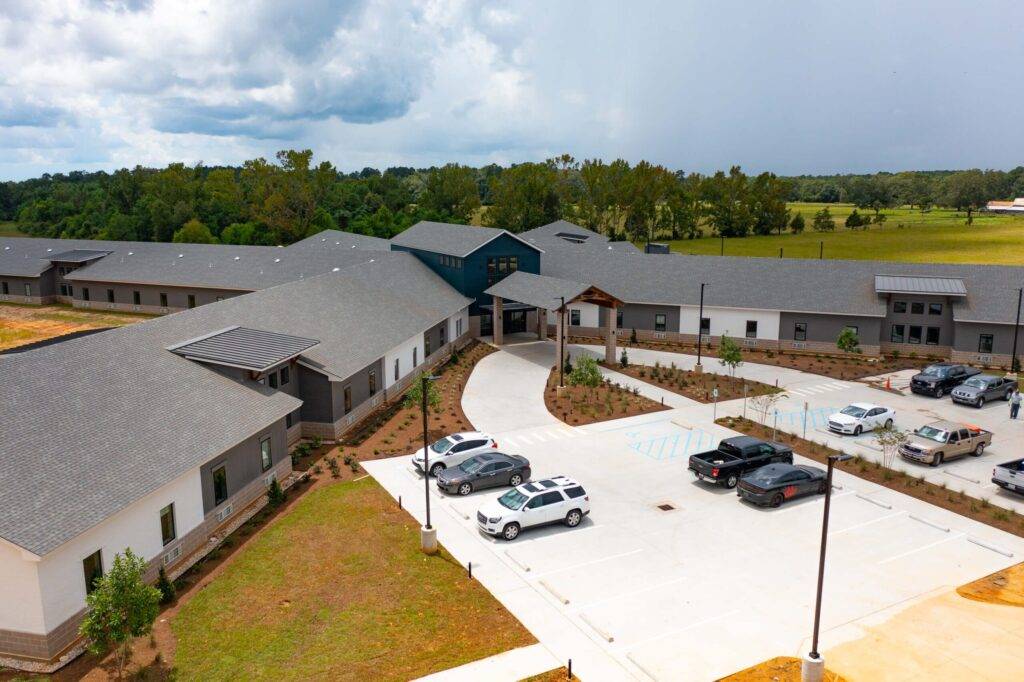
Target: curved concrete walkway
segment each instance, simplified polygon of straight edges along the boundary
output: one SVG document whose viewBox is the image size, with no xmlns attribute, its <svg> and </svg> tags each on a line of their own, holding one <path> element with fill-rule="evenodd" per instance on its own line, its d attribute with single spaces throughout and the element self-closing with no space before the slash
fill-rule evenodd
<svg viewBox="0 0 1024 682">
<path fill-rule="evenodd" d="M 566 426 L 548 411 L 542 399 L 550 369 L 554 364 L 554 343 L 544 341 L 534 341 L 503 346 L 500 351 L 487 356 L 477 364 L 466 383 L 461 403 L 464 412 L 474 428 L 493 434 L 499 434 L 507 431 L 548 426 Z"/>
</svg>

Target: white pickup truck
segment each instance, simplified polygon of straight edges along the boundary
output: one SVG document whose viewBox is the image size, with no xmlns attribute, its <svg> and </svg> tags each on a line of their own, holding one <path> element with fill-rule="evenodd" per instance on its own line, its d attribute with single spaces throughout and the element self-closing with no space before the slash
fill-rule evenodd
<svg viewBox="0 0 1024 682">
<path fill-rule="evenodd" d="M 993 470 L 992 482 L 1005 489 L 1024 495 L 1024 458 L 997 465 Z"/>
</svg>

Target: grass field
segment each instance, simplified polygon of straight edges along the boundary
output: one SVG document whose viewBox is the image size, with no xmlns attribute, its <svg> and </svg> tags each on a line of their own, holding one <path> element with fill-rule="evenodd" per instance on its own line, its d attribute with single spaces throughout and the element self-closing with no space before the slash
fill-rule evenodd
<svg viewBox="0 0 1024 682">
<path fill-rule="evenodd" d="M 0 237 L 22 237 L 27 235 L 18 230 L 16 223 L 7 221 L 0 221 Z"/>
<path fill-rule="evenodd" d="M 725 239 L 725 255 L 778 257 L 780 247 L 787 258 L 819 258 L 819 243 L 824 241 L 824 258 L 889 260 L 912 262 L 937 262 L 1024 265 L 1024 217 L 986 214 L 976 215 L 972 226 L 965 225 L 965 215 L 948 209 L 934 209 L 926 213 L 906 208 L 886 210 L 887 219 L 882 227 L 872 225 L 866 230 L 845 228 L 842 223 L 854 207 L 848 204 L 827 204 L 837 224 L 834 233 L 816 233 L 810 228 L 814 214 L 826 204 L 792 203 L 789 208 L 804 215 L 807 227 L 804 233 Z M 723 242 L 714 236 L 692 240 L 671 241 L 671 248 L 681 253 L 704 255 L 720 255 Z"/>
<path fill-rule="evenodd" d="M 241 550 L 225 571 L 181 607 L 171 624 L 178 643 L 174 662 L 175 680 L 265 679 L 408 680 L 535 642 L 534 638 L 477 581 L 467 578 L 465 569 L 443 552 L 431 558 L 420 553 L 417 524 L 370 478 L 355 482 L 336 483 L 312 491 Z"/>
<path fill-rule="evenodd" d="M 152 316 L 133 314 L 83 310 L 64 305 L 47 305 L 41 306 L 0 303 L 0 351 L 78 331 L 128 325 L 146 319 Z"/>
</svg>

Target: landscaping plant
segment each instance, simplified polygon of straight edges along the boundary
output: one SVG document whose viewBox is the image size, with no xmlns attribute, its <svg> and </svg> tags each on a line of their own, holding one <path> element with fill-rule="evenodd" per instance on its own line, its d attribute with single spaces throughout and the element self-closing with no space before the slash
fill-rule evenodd
<svg viewBox="0 0 1024 682">
<path fill-rule="evenodd" d="M 268 503 L 270 506 L 275 508 L 281 505 L 285 500 L 286 495 L 279 482 L 276 477 L 274 477 L 267 489 L 267 495 Z"/>
<path fill-rule="evenodd" d="M 585 356 L 578 359 L 575 367 L 569 372 L 568 379 L 569 384 L 576 386 L 596 387 L 602 385 L 603 379 L 597 361 L 593 358 L 589 356 Z"/>
<path fill-rule="evenodd" d="M 159 570 L 156 586 L 160 593 L 160 604 L 168 604 L 173 602 L 176 596 L 176 589 L 173 583 L 168 578 L 164 567 L 162 565 Z"/>
<path fill-rule="evenodd" d="M 736 342 L 726 335 L 722 335 L 718 353 L 720 364 L 724 367 L 728 367 L 730 372 L 730 376 L 735 376 L 735 371 L 738 366 L 742 364 L 742 349 Z"/>
</svg>

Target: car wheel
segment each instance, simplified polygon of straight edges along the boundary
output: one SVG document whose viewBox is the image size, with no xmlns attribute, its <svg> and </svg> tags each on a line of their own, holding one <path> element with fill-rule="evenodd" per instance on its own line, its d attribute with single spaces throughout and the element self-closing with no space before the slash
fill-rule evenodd
<svg viewBox="0 0 1024 682">
<path fill-rule="evenodd" d="M 735 488 L 738 483 L 738 477 L 734 474 L 729 476 L 726 480 L 724 484 L 726 488 L 731 489 Z"/>
<path fill-rule="evenodd" d="M 520 474 L 513 474 L 510 478 L 509 485 L 515 487 L 521 484 L 523 479 Z"/>
<path fill-rule="evenodd" d="M 473 489 L 471 484 L 467 482 L 461 484 L 458 488 L 459 495 L 464 496 L 469 495 Z"/>
<path fill-rule="evenodd" d="M 1004 396 L 1004 400 L 1008 402 L 1009 402 L 1012 396 L 1012 391 L 1007 391 Z"/>
<path fill-rule="evenodd" d="M 780 507 L 784 500 L 784 497 L 782 493 L 776 493 L 771 499 L 770 506 L 774 508 Z"/>
<path fill-rule="evenodd" d="M 569 528 L 579 525 L 582 520 L 582 514 L 578 509 L 574 509 L 569 512 L 565 518 L 565 523 Z"/>
<path fill-rule="evenodd" d="M 520 528 L 519 524 L 514 522 L 508 524 L 503 528 L 502 535 L 506 541 L 512 541 L 520 534 Z"/>
<path fill-rule="evenodd" d="M 938 399 L 943 397 L 944 393 L 944 389 L 940 387 L 936 389 L 935 394 L 935 398 Z"/>
<path fill-rule="evenodd" d="M 430 474 L 436 478 L 440 472 L 445 469 L 445 465 L 441 464 L 442 463 L 437 463 L 430 468 Z"/>
<path fill-rule="evenodd" d="M 975 405 L 975 407 L 980 409 L 984 406 L 985 402 L 985 398 L 984 397 L 980 397 L 976 400 Z"/>
<path fill-rule="evenodd" d="M 891 429 L 893 425 L 893 420 L 890 418 L 885 421 L 884 428 L 889 429 Z"/>
<path fill-rule="evenodd" d="M 936 467 L 942 464 L 944 460 L 944 453 L 940 452 L 934 455 L 932 460 L 929 466 Z"/>
<path fill-rule="evenodd" d="M 985 444 L 983 443 L 978 443 L 972 454 L 976 457 L 980 457 L 984 454 Z"/>
<path fill-rule="evenodd" d="M 818 494 L 825 494 L 827 489 L 827 485 L 826 481 L 823 481 L 819 483 Z"/>
<path fill-rule="evenodd" d="M 853 434 L 855 436 L 860 436 L 863 430 L 861 425 L 857 425 L 854 429 Z"/>
</svg>

